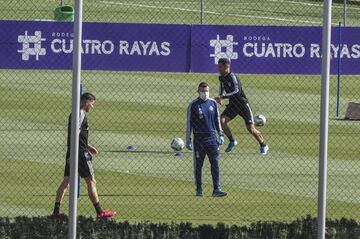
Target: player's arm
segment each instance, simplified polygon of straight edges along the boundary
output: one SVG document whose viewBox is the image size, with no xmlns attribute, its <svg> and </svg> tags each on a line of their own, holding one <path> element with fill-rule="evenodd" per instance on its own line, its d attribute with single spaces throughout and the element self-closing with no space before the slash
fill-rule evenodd
<svg viewBox="0 0 360 239">
<path fill-rule="evenodd" d="M 223 84 L 224 83 L 220 82 L 219 91 L 219 95 L 215 97 L 216 102 L 220 105 L 222 105 L 222 99 L 224 95 L 224 89 Z"/>
<path fill-rule="evenodd" d="M 234 87 L 233 86 L 233 91 L 228 93 L 226 93 L 222 95 L 222 99 L 227 98 L 228 98 L 233 95 L 237 94 L 240 90 L 241 86 L 240 88 L 240 83 L 236 76 L 234 75 L 236 74 L 231 74 L 231 80 Z"/>
<path fill-rule="evenodd" d="M 192 124 L 191 119 L 192 103 L 190 103 L 187 110 L 187 124 L 186 135 L 186 139 L 187 143 L 189 140 L 191 143 Z"/>
<path fill-rule="evenodd" d="M 217 131 L 219 135 L 219 139 L 218 141 L 219 145 L 223 145 L 224 143 L 224 138 L 223 131 L 221 126 L 220 117 L 219 109 L 217 103 L 213 104 L 215 105 L 215 126 Z"/>
<path fill-rule="evenodd" d="M 87 148 L 91 155 L 95 156 L 96 155 L 99 153 L 97 149 L 93 146 L 89 144 L 88 143 Z M 85 113 L 84 111 L 80 111 L 79 122 L 79 135 L 81 130 L 81 129 L 83 122 L 85 118 Z"/>
<path fill-rule="evenodd" d="M 223 131 L 221 126 L 220 117 L 219 108 L 217 104 L 215 102 L 214 106 L 215 104 L 215 123 L 216 129 L 220 137 L 221 136 L 223 135 Z"/>
<path fill-rule="evenodd" d="M 79 118 L 79 125 L 78 134 L 82 133 L 81 132 L 81 130 L 82 124 L 85 118 L 85 113 L 82 111 L 80 111 Z"/>
<path fill-rule="evenodd" d="M 193 129 L 191 117 L 192 109 L 192 103 L 190 103 L 187 110 L 187 119 L 186 136 L 186 145 L 189 150 L 193 149 L 192 148 L 192 144 L 191 146 L 192 143 L 191 138 L 192 129 Z"/>
</svg>

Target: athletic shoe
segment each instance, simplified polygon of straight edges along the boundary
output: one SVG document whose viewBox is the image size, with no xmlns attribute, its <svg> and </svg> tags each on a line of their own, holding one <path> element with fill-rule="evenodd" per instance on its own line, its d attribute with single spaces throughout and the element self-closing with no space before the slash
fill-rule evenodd
<svg viewBox="0 0 360 239">
<path fill-rule="evenodd" d="M 237 145 L 237 141 L 235 140 L 231 141 L 230 142 L 226 149 L 225 148 L 225 152 L 231 152 L 236 145 Z"/>
<path fill-rule="evenodd" d="M 200 190 L 196 190 L 196 196 L 199 197 L 203 197 L 204 195 L 203 191 L 201 188 Z"/>
<path fill-rule="evenodd" d="M 216 189 L 218 190 L 214 190 L 212 196 L 215 197 L 222 197 L 227 196 L 227 193 L 222 191 L 221 189 Z"/>
<path fill-rule="evenodd" d="M 265 146 L 260 146 L 260 154 L 264 156 L 268 154 L 269 148 L 269 146 L 267 145 L 263 145 Z"/>
<path fill-rule="evenodd" d="M 117 214 L 116 211 L 103 211 L 97 215 L 99 217 L 106 218 L 115 216 Z"/>
</svg>

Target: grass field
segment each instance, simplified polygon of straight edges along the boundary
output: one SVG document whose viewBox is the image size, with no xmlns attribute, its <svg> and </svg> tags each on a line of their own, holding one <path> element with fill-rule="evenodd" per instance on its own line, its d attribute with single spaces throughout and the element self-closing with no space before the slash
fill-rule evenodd
<svg viewBox="0 0 360 239">
<path fill-rule="evenodd" d="M 229 193 L 228 197 L 219 199 L 210 197 L 211 181 L 208 161 L 204 165 L 205 198 L 194 197 L 192 153 L 186 151 L 183 158 L 176 158 L 168 145 L 172 137 L 185 137 L 186 108 L 190 100 L 196 97 L 196 85 L 203 80 L 210 82 L 213 97 L 218 89 L 216 75 L 207 74 L 138 73 L 92 71 L 85 71 L 82 76 L 86 91 L 94 92 L 98 99 L 95 111 L 89 114 L 90 126 L 90 142 L 98 147 L 101 153 L 94 160 L 101 202 L 105 208 L 119 210 L 121 220 L 182 221 L 191 221 L 195 223 L 248 223 L 259 220 L 274 220 L 289 221 L 308 214 L 316 216 L 318 161 L 320 90 L 320 76 L 262 75 L 241 75 L 244 87 L 256 114 L 264 114 L 269 122 L 262 129 L 270 146 L 270 155 L 264 158 L 258 154 L 258 145 L 246 132 L 242 121 L 239 117 L 231 125 L 240 144 L 232 154 L 222 154 L 221 171 L 223 189 Z M 49 215 L 53 208 L 55 189 L 62 178 L 66 141 L 66 121 L 71 108 L 71 71 L 14 71 L 0 70 L 0 216 Z M 360 201 L 359 123 L 334 119 L 336 85 L 333 77 L 331 84 L 331 115 L 330 126 L 328 216 L 334 218 L 345 216 L 359 220 Z M 321 21 L 321 3 L 314 1 L 246 1 L 240 6 L 234 3 L 215 4 L 212 0 L 207 2 L 206 18 L 211 23 L 252 24 L 316 24 Z M 93 1 L 87 1 L 85 17 L 88 21 L 114 21 L 178 23 L 194 23 L 198 20 L 197 1 L 132 1 L 131 5 L 125 5 L 126 1 Z M 51 18 L 51 11 L 56 4 L 53 0 L 36 6 L 36 1 L 24 1 L 16 12 L 13 1 L 5 0 L 0 3 L 0 19 L 22 19 Z M 359 101 L 360 84 L 358 75 L 343 77 L 342 100 L 342 116 L 348 101 Z M 85 185 L 83 183 L 78 212 L 83 215 L 94 215 L 94 211 L 86 195 Z M 358 25 L 359 17 L 355 18 L 358 6 L 350 5 L 349 17 L 352 24 Z M 219 15 L 213 12 L 222 12 L 222 5 L 230 11 L 221 16 L 221 21 L 217 22 Z M 126 152 L 127 145 L 136 145 L 137 152 Z M 335 5 L 334 14 L 340 14 L 342 5 Z M 158 11 L 151 6 L 159 5 L 167 7 Z M 63 209 L 65 213 L 68 205 L 66 199 Z M 293 22 L 278 19 L 297 20 Z"/>
<path fill-rule="evenodd" d="M 96 109 L 89 116 L 91 127 L 90 141 L 99 147 L 101 153 L 95 160 L 99 189 L 104 207 L 120 210 L 120 219 L 141 220 L 190 220 L 198 223 L 224 221 L 229 223 L 248 222 L 256 220 L 288 220 L 308 214 L 315 215 L 316 209 L 319 126 L 319 77 L 307 76 L 242 76 L 246 90 L 251 99 L 256 113 L 267 115 L 268 123 L 263 129 L 271 148 L 271 154 L 265 158 L 258 156 L 258 146 L 245 131 L 241 118 L 231 124 L 241 144 L 232 154 L 222 154 L 221 171 L 224 190 L 229 191 L 229 197 L 222 199 L 210 198 L 211 188 L 209 183 L 206 187 L 207 197 L 200 199 L 193 196 L 192 154 L 186 151 L 184 158 L 176 158 L 168 146 L 170 139 L 176 136 L 184 138 L 186 106 L 189 101 L 196 96 L 194 91 L 199 80 L 209 80 L 212 89 L 216 88 L 217 80 L 215 75 L 142 73 L 135 74 L 137 85 L 128 79 L 135 77 L 129 73 L 107 72 L 84 72 L 83 78 L 86 90 L 94 92 L 98 98 Z M 49 71 L 45 72 L 11 71 L 1 71 L 1 132 L 2 136 L 0 158 L 2 179 L 1 184 L 1 214 L 10 216 L 47 214 L 51 212 L 57 183 L 61 180 L 64 160 L 67 115 L 70 110 L 70 72 Z M 329 191 L 329 217 L 345 216 L 359 219 L 357 211 L 360 207 L 358 185 L 360 181 L 358 174 L 360 163 L 358 159 L 358 122 L 331 120 L 330 136 Z M 341 102 L 358 99 L 359 86 L 355 77 L 345 78 L 347 91 Z M 84 184 L 79 206 L 81 214 L 93 215 L 93 210 L 86 196 Z M 204 173 L 206 182 L 211 183 L 208 161 Z M 126 152 L 127 145 L 135 145 L 139 152 L 132 153 Z M 332 87 L 331 108 L 334 113 L 334 87 Z"/>
<path fill-rule="evenodd" d="M 204 0 L 204 22 L 207 24 L 248 24 L 252 25 L 256 24 L 267 25 L 321 25 L 322 21 L 322 2 L 317 0 L 261 0 L 257 1 L 249 0 L 242 0 L 241 3 L 236 1 L 216 0 Z M 84 2 L 84 19 L 87 21 L 136 22 L 157 23 L 182 23 L 193 24 L 200 23 L 200 0 L 138 0 L 134 1 L 118 0 L 88 0 Z M 25 20 L 42 19 L 53 19 L 53 11 L 59 4 L 61 0 L 26 0 L 14 3 L 12 0 L 2 0 L 0 4 L 0 19 L 20 19 Z M 348 5 L 347 12 L 347 25 L 359 25 L 360 21 L 360 6 L 351 1 Z M 337 25 L 338 22 L 343 19 L 343 6 L 342 1 L 334 1 L 333 8 L 333 23 Z M 74 0 L 64 0 L 65 4 L 73 5 Z"/>
</svg>

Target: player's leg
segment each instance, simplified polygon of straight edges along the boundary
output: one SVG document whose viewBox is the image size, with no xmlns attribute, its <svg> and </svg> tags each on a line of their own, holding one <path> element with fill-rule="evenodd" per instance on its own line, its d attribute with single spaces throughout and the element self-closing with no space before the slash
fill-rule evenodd
<svg viewBox="0 0 360 239">
<path fill-rule="evenodd" d="M 97 204 L 99 204 L 99 199 L 97 191 L 96 184 L 95 176 L 91 175 L 93 176 L 89 176 L 85 178 L 84 178 L 86 182 L 87 186 L 88 195 L 91 201 L 94 205 Z M 101 210 L 97 211 L 97 213 L 101 212 Z M 101 209 L 100 207 L 99 209 Z"/>
<path fill-rule="evenodd" d="M 54 208 L 53 213 L 53 215 L 59 215 L 60 213 L 60 206 L 66 192 L 68 188 L 69 184 L 69 178 L 68 176 L 64 176 L 63 180 L 60 184 L 56 192 L 56 196 Z"/>
<path fill-rule="evenodd" d="M 219 160 L 220 162 L 220 154 L 218 145 L 217 145 L 215 141 L 215 144 L 212 144 L 207 147 L 207 153 L 210 163 L 211 167 L 211 171 L 213 183 L 213 194 L 211 194 L 215 197 L 222 197 L 227 195 L 227 193 L 226 193 L 221 190 L 220 173 Z"/>
<path fill-rule="evenodd" d="M 88 195 L 90 199 L 93 204 L 97 214 L 100 217 L 111 217 L 116 215 L 116 212 L 114 211 L 104 211 L 100 205 L 98 193 L 97 194 L 96 181 L 94 175 L 83 178 L 87 181 L 86 182 L 88 191 Z"/>
<path fill-rule="evenodd" d="M 262 134 L 259 130 L 256 129 L 254 124 L 247 124 L 246 126 L 248 131 L 253 135 L 255 139 L 259 142 L 260 146 L 260 154 L 263 155 L 267 155 L 268 153 L 269 148 Z"/>
<path fill-rule="evenodd" d="M 202 169 L 204 161 L 205 156 L 206 154 L 205 149 L 201 143 L 195 140 L 194 143 L 194 168 L 194 172 L 196 191 L 196 196 L 203 196 L 202 181 Z"/>
<path fill-rule="evenodd" d="M 237 114 L 236 111 L 234 111 L 233 107 L 229 105 L 227 105 L 226 108 L 220 117 L 221 125 L 224 133 L 228 138 L 230 142 L 229 143 L 229 144 L 225 150 L 225 152 L 229 152 L 237 145 L 237 141 L 236 140 L 233 136 L 230 128 L 229 125 L 228 125 L 231 120 L 236 117 Z"/>
<path fill-rule="evenodd" d="M 61 203 L 66 192 L 69 186 L 70 167 L 69 162 L 69 154 L 67 154 L 66 159 L 66 161 L 64 171 L 64 177 L 57 190 L 56 193 L 55 206 L 54 204 L 53 214 L 54 216 L 58 216 L 60 213 L 60 209 Z"/>
<path fill-rule="evenodd" d="M 250 105 L 247 103 L 242 109 L 240 113 L 244 120 L 246 125 L 246 127 L 249 133 L 253 135 L 260 145 L 260 152 L 262 155 L 266 155 L 268 152 L 269 147 L 268 146 L 262 134 L 259 130 L 257 130 L 254 123 L 255 123 L 252 111 Z"/>
<path fill-rule="evenodd" d="M 254 137 L 259 143 L 260 144 L 264 143 L 265 142 L 264 138 L 262 134 L 259 130 L 257 130 L 254 124 L 246 124 L 247 129 L 249 133 L 251 133 Z"/>
<path fill-rule="evenodd" d="M 224 133 L 229 139 L 229 140 L 233 140 L 233 136 L 230 128 L 228 124 L 231 120 L 228 116 L 224 115 L 221 115 L 220 118 L 221 125 Z"/>
<path fill-rule="evenodd" d="M 54 201 L 61 203 L 64 197 L 64 195 L 66 192 L 69 186 L 69 177 L 64 176 L 63 180 L 60 184 L 56 192 L 56 200 Z"/>
<path fill-rule="evenodd" d="M 95 209 L 98 216 L 103 217 L 111 217 L 117 214 L 116 213 L 115 211 L 105 211 L 101 208 L 97 191 L 96 183 L 92 161 L 92 159 L 91 155 L 87 152 L 85 152 L 84 158 L 83 156 L 79 157 L 79 175 L 86 181 L 87 187 L 88 195 Z"/>
<path fill-rule="evenodd" d="M 92 174 L 92 176 L 87 176 L 89 177 L 84 178 L 86 182 L 87 186 L 88 195 L 90 199 L 90 200 L 94 206 L 97 214 L 99 215 L 102 211 L 102 209 L 100 205 L 98 193 L 97 194 L 96 182 L 95 178 Z"/>
</svg>

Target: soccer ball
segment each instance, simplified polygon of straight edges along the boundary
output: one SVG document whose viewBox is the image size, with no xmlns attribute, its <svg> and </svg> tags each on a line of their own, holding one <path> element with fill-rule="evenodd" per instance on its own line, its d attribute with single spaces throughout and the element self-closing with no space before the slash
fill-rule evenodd
<svg viewBox="0 0 360 239">
<path fill-rule="evenodd" d="M 264 126 L 266 122 L 266 119 L 264 115 L 259 115 L 255 117 L 255 124 L 258 126 Z"/>
<path fill-rule="evenodd" d="M 172 146 L 170 147 L 176 151 L 181 151 L 185 146 L 185 145 L 184 141 L 180 138 L 174 138 L 171 142 L 170 146 Z"/>
</svg>

